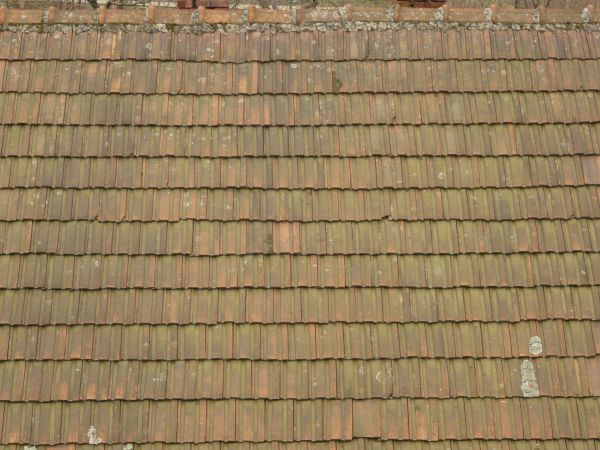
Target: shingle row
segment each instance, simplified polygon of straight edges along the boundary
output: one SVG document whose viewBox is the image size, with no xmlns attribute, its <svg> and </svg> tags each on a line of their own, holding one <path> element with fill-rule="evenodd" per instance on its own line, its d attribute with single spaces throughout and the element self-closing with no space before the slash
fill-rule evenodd
<svg viewBox="0 0 600 450">
<path fill-rule="evenodd" d="M 25 220 L 58 220 L 141 221 L 179 221 L 185 219 L 207 220 L 318 221 L 357 221 L 386 219 L 399 220 L 494 220 L 600 218 L 599 197 L 600 189 L 596 186 L 581 187 L 456 189 L 348 190 L 329 189 L 325 190 L 182 189 L 83 189 L 77 190 L 56 188 L 0 189 L 0 221 Z"/>
<path fill-rule="evenodd" d="M 60 60 L 97 60 L 148 59 L 228 62 L 266 61 L 297 61 L 396 60 L 400 59 L 418 60 L 433 59 L 437 60 L 512 59 L 600 59 L 599 31 L 556 29 L 551 31 L 524 29 L 467 29 L 430 30 L 413 28 L 383 31 L 355 31 L 337 30 L 269 33 L 258 31 L 234 33 L 195 33 L 187 31 L 156 32 L 133 29 L 108 31 L 102 30 L 61 30 L 60 34 L 32 31 L 4 31 L 0 36 L 0 59 L 17 60 L 39 59 Z"/>
<path fill-rule="evenodd" d="M 23 443 L 36 442 L 40 444 L 73 443 L 89 443 L 89 433 L 107 443 L 121 442 L 177 442 L 186 443 L 220 441 L 240 442 L 349 440 L 360 437 L 415 440 L 514 439 L 600 438 L 600 400 L 592 398 L 568 399 L 559 398 L 515 399 L 457 399 L 323 400 L 300 401 L 296 400 L 142 401 L 27 403 L 0 403 L 3 432 L 2 438 L 4 443 Z"/>
<path fill-rule="evenodd" d="M 600 80 L 594 75 L 600 71 L 600 60 L 548 60 L 500 60 L 444 61 L 426 60 L 354 61 L 245 63 L 239 64 L 210 62 L 107 60 L 94 61 L 24 60 L 20 61 L 0 60 L 0 90 L 5 92 L 88 93 L 156 94 L 160 93 L 204 95 L 209 94 L 285 94 L 379 92 L 426 92 L 553 91 L 600 90 Z M 58 75 L 49 78 L 49 73 Z"/>
<path fill-rule="evenodd" d="M 600 320 L 600 286 L 580 287 L 488 288 L 447 288 L 443 289 L 375 288 L 210 289 L 202 290 L 116 289 L 85 291 L 39 289 L 0 290 L 0 323 L 17 325 L 83 324 L 183 324 L 252 323 L 319 323 L 342 322 L 354 323 L 463 322 L 512 322 L 549 319 Z"/>
<path fill-rule="evenodd" d="M 0 223 L 0 254 L 14 254 L 41 253 L 69 255 L 99 254 L 212 256 L 254 254 L 350 255 L 357 254 L 416 254 L 509 253 L 600 252 L 600 220 L 582 219 L 572 220 L 528 220 L 492 222 L 482 221 L 397 221 L 387 220 L 364 222 L 274 222 L 249 221 L 229 222 L 184 220 L 175 222 L 16 221 Z"/>
<path fill-rule="evenodd" d="M 185 158 L 177 157 L 149 158 L 24 158 L 4 157 L 0 169 L 0 187 L 123 188 L 217 188 L 240 187 L 271 189 L 325 189 L 329 188 L 350 189 L 416 188 L 446 187 L 452 188 L 558 186 L 600 185 L 600 156 L 526 157 L 521 156 L 491 157 L 461 157 L 457 156 L 435 157 L 346 157 L 302 157 Z"/>
<path fill-rule="evenodd" d="M 590 253 L 532 254 L 386 255 L 317 256 L 279 255 L 209 256 L 197 257 L 180 255 L 170 256 L 89 255 L 81 256 L 62 256 L 42 254 L 14 255 L 0 255 L 0 288 L 18 289 L 23 288 L 84 289 L 117 288 L 222 288 L 255 287 L 279 288 L 284 287 L 418 287 L 426 288 L 481 287 L 583 286 L 600 284 L 600 252 Z"/>
<path fill-rule="evenodd" d="M 533 444 L 537 450 L 598 450 L 600 444 L 597 440 L 569 439 L 525 440 L 484 440 L 478 439 L 435 441 L 402 441 L 356 438 L 349 441 L 328 441 L 264 442 L 260 443 L 248 442 L 217 442 L 192 444 L 156 443 L 138 443 L 135 447 L 141 450 L 272 450 L 280 449 L 287 450 L 306 450 L 310 449 L 323 450 L 463 450 L 529 450 Z M 92 445 L 86 444 L 65 444 L 54 446 L 44 446 L 50 450 L 122 450 L 124 444 L 105 444 L 101 443 Z M 21 450 L 22 446 L 14 444 L 3 446 L 8 450 Z"/>
<path fill-rule="evenodd" d="M 600 91 L 581 91 L 571 92 L 446 93 L 404 94 L 385 93 L 373 94 L 302 94 L 231 96 L 214 95 L 200 96 L 157 94 L 152 95 L 134 94 L 76 94 L 0 93 L 0 124 L 93 125 L 167 125 L 171 126 L 226 125 L 287 126 L 394 124 L 490 124 L 517 123 L 531 124 L 596 122 L 600 114 Z"/>
<path fill-rule="evenodd" d="M 358 399 L 383 398 L 500 398 L 523 397 L 521 368 L 524 359 L 432 359 L 407 358 L 395 360 L 332 360 L 298 361 L 211 360 L 147 361 L 0 361 L 0 401 L 97 401 L 114 400 L 217 399 L 228 398 L 251 399 L 315 399 L 319 398 Z M 539 389 L 539 395 L 543 397 L 587 397 L 600 395 L 600 357 L 586 358 L 563 358 L 547 357 L 534 360 L 534 370 Z"/>
<path fill-rule="evenodd" d="M 0 154 L 4 156 L 36 156 L 105 157 L 155 156 L 220 157 L 267 156 L 338 156 L 345 157 L 368 156 L 444 156 L 448 155 L 467 156 L 487 156 L 534 155 L 546 156 L 575 155 L 600 155 L 600 123 L 581 123 L 577 124 L 536 124 L 420 125 L 373 125 L 290 127 L 222 126 L 214 127 L 122 126 L 92 126 L 0 125 Z"/>
<path fill-rule="evenodd" d="M 551 320 L 547 321 L 524 321 L 513 323 L 450 322 L 442 323 L 398 323 L 265 324 L 124 325 L 22 326 L 0 326 L 0 360 L 66 360 L 70 359 L 113 360 L 246 359 L 261 360 L 350 359 L 395 359 L 409 357 L 432 358 L 512 358 L 533 356 L 530 343 L 533 336 L 541 339 L 543 356 L 596 356 L 600 354 L 600 321 Z"/>
</svg>

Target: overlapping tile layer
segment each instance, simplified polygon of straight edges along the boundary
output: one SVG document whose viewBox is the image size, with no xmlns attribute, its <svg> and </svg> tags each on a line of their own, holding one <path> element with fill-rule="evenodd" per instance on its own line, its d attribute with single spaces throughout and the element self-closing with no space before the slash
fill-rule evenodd
<svg viewBox="0 0 600 450">
<path fill-rule="evenodd" d="M 4 29 L 0 38 L 0 440 L 8 448 L 90 445 L 107 449 L 447 449 L 599 449 L 600 416 L 600 32 L 570 29 L 407 29 L 390 31 L 266 31 L 195 33 L 188 30 L 97 29 L 33 30 Z"/>
</svg>

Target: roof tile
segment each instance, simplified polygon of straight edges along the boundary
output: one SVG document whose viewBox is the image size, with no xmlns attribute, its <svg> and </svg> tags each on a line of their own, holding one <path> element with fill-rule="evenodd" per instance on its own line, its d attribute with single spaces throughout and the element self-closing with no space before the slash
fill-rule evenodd
<svg viewBox="0 0 600 450">
<path fill-rule="evenodd" d="M 598 436 L 598 282 L 600 275 L 598 224 L 599 145 L 596 31 L 517 29 L 427 29 L 393 26 L 400 29 L 214 33 L 177 28 L 161 33 L 140 29 L 6 30 L 0 32 L 0 157 L 0 442 L 8 445 L 86 444 L 95 433 L 111 449 L 130 443 L 151 450 L 183 445 L 226 450 L 229 446 L 375 449 L 403 447 L 425 450 L 439 444 L 461 450 L 474 447 L 591 449 Z M 523 398 L 523 361 L 530 361 L 540 397 Z"/>
</svg>

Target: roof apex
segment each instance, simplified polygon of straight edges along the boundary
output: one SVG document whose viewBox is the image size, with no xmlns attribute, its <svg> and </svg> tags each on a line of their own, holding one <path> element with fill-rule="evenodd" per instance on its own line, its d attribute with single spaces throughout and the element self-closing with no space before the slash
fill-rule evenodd
<svg viewBox="0 0 600 450">
<path fill-rule="evenodd" d="M 398 6 L 386 8 L 347 6 L 339 8 L 324 8 L 264 9 L 254 6 L 241 9 L 209 9 L 202 7 L 193 10 L 159 7 L 152 5 L 145 9 L 131 9 L 127 10 L 107 9 L 103 6 L 98 9 L 60 10 L 53 6 L 45 10 L 0 8 L 0 25 L 103 25 L 107 24 L 138 25 L 176 25 L 185 26 L 211 24 L 249 25 L 258 24 L 288 25 L 363 23 L 395 23 L 463 24 L 548 25 L 583 25 L 600 23 L 600 10 L 596 10 L 590 5 L 582 10 L 552 9 L 541 8 L 533 9 L 500 8 L 495 5 L 487 8 L 452 8 L 445 5 L 439 8 L 410 8 Z"/>
</svg>

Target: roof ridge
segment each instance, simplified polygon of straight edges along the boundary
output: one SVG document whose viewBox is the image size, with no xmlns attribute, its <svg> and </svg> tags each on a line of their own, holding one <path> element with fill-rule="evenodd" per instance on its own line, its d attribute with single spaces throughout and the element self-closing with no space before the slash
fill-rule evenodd
<svg viewBox="0 0 600 450">
<path fill-rule="evenodd" d="M 98 10 L 89 9 L 61 10 L 52 5 L 47 10 L 37 9 L 16 9 L 0 7 L 0 25 L 178 25 L 183 26 L 213 24 L 246 25 L 261 24 L 284 25 L 303 25 L 363 23 L 415 23 L 460 24 L 549 25 L 575 25 L 600 24 L 600 10 L 591 5 L 582 10 L 568 9 L 553 9 L 542 7 L 534 9 L 501 8 L 494 5 L 484 8 L 455 8 L 445 5 L 439 8 L 417 8 L 403 7 L 396 5 L 390 8 L 346 6 L 342 7 L 332 7 L 280 9 L 265 9 L 252 5 L 242 9 L 209 9 L 202 7 L 195 9 L 178 9 L 151 5 L 144 9 L 131 9 L 127 10 L 109 9 L 102 5 Z"/>
</svg>

